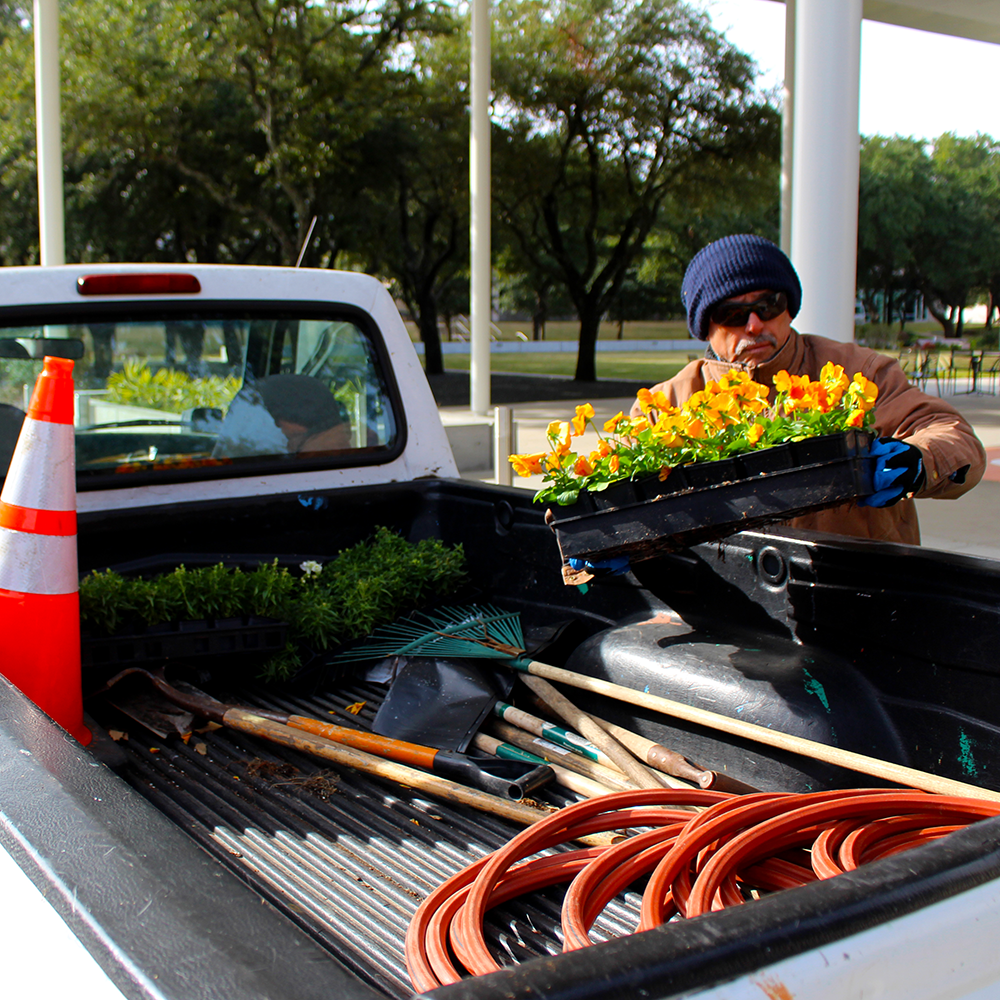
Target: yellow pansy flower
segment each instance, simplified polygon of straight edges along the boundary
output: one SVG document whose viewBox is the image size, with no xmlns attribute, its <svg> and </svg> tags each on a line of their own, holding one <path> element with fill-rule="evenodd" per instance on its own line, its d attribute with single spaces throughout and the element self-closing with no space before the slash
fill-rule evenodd
<svg viewBox="0 0 1000 1000">
<path fill-rule="evenodd" d="M 508 459 L 514 470 L 519 476 L 526 477 L 543 472 L 543 461 L 545 457 L 545 453 L 533 454 L 510 455 Z"/>
<path fill-rule="evenodd" d="M 576 406 L 576 412 L 572 422 L 573 431 L 578 436 L 583 434 L 589 420 L 593 418 L 595 414 L 593 406 L 588 403 Z"/>
<path fill-rule="evenodd" d="M 623 411 L 619 411 L 616 415 L 604 423 L 603 430 L 607 433 L 615 433 L 617 430 L 619 422 L 625 419 Z"/>
</svg>

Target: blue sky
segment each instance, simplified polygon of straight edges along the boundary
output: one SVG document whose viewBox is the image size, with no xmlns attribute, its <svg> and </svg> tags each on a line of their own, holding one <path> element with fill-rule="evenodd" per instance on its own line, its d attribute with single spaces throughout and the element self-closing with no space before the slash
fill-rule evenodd
<svg viewBox="0 0 1000 1000">
<path fill-rule="evenodd" d="M 908 135 L 931 138 L 948 131 L 967 136 L 982 132 L 1000 139 L 1000 104 L 995 95 L 1000 76 L 1000 45 L 951 37 L 864 20 L 862 28 L 860 126 L 861 134 Z M 723 31 L 734 44 L 755 57 L 763 73 L 761 82 L 766 88 L 780 84 L 783 75 L 784 5 L 770 0 L 689 0 L 692 5 L 709 11 L 716 29 Z"/>
</svg>

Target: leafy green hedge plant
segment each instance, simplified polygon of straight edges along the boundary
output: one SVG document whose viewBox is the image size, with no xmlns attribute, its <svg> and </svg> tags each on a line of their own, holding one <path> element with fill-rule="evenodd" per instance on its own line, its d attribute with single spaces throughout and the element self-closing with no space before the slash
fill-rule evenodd
<svg viewBox="0 0 1000 1000">
<path fill-rule="evenodd" d="M 341 552 L 324 565 L 310 560 L 301 565 L 301 576 L 273 562 L 248 571 L 219 565 L 189 570 L 183 566 L 149 579 L 124 577 L 110 570 L 91 573 L 80 582 L 81 618 L 98 633 L 111 634 L 138 620 L 147 625 L 186 620 L 235 618 L 249 615 L 274 618 L 289 623 L 289 643 L 286 650 L 265 664 L 264 675 L 267 679 L 285 679 L 300 666 L 303 650 L 325 650 L 370 633 L 374 628 L 428 602 L 452 595 L 465 578 L 463 549 L 431 538 L 412 544 L 385 527 L 379 527 L 371 539 Z"/>
<path fill-rule="evenodd" d="M 164 367 L 154 373 L 144 361 L 126 360 L 122 371 L 109 374 L 107 381 L 108 400 L 120 404 L 157 409 L 178 414 L 195 407 L 227 408 L 240 387 L 241 380 L 233 376 L 210 376 L 194 378 L 185 372 Z"/>
</svg>

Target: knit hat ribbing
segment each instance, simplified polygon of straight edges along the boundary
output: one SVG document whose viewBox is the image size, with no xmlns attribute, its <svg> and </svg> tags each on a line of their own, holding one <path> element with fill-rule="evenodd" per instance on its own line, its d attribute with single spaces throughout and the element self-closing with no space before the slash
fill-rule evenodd
<svg viewBox="0 0 1000 1000">
<path fill-rule="evenodd" d="M 757 290 L 783 291 L 788 299 L 788 312 L 793 319 L 798 312 L 801 302 L 801 285 L 791 262 L 778 246 L 758 235 L 740 234 L 722 238 L 706 246 L 696 254 L 688 266 L 682 283 L 681 300 L 687 312 L 688 328 L 691 334 L 701 340 L 707 340 L 710 309 L 725 299 Z"/>
</svg>

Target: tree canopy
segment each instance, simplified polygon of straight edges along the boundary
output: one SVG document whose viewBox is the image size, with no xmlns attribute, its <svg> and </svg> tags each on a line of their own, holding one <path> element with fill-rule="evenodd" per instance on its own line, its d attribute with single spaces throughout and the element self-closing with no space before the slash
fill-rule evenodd
<svg viewBox="0 0 1000 1000">
<path fill-rule="evenodd" d="M 494 75 L 497 99 L 494 151 L 494 199 L 501 224 L 508 229 L 519 251 L 539 275 L 549 276 L 563 286 L 581 321 L 576 379 L 596 378 L 595 347 L 600 322 L 616 298 L 669 200 L 677 208 L 723 166 L 739 177 L 758 166 L 761 156 L 776 155 L 777 112 L 753 92 L 754 64 L 710 28 L 707 18 L 672 0 L 567 0 L 501 0 L 496 9 Z"/>
<path fill-rule="evenodd" d="M 61 6 L 67 259 L 295 264 L 312 226 L 304 264 L 363 268 L 383 277 L 406 304 L 424 340 L 428 372 L 442 370 L 438 321 L 468 307 L 468 10 L 446 0 L 90 0 Z M 681 265 L 705 239 L 739 227 L 771 234 L 776 227 L 778 116 L 770 101 L 753 89 L 754 64 L 679 0 L 498 0 L 494 8 L 494 248 L 501 288 L 533 312 L 539 335 L 551 308 L 576 312 L 582 333 L 577 378 L 595 377 L 595 342 L 601 318 L 652 308 L 675 312 Z M 31 5 L 0 4 L 0 264 L 31 263 L 38 260 Z"/>
<path fill-rule="evenodd" d="M 994 303 L 1000 303 L 1000 146 L 988 137 L 959 138 L 948 133 L 931 142 L 909 138 L 870 137 L 862 144 L 859 201 L 858 287 L 870 315 L 876 315 L 876 293 L 880 293 L 884 322 L 892 321 L 901 300 L 918 292 L 948 336 L 962 334 L 962 310 L 983 294 L 989 296 L 991 317 Z"/>
</svg>

